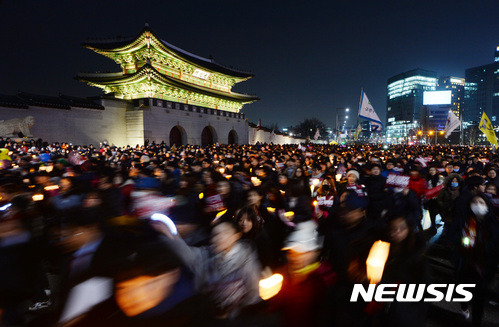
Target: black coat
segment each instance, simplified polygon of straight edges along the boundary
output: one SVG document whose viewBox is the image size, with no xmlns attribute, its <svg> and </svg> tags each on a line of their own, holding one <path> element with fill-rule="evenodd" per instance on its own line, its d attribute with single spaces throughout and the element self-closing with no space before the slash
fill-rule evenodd
<svg viewBox="0 0 499 327">
<path fill-rule="evenodd" d="M 27 240 L 9 246 L 2 244 L 4 240 L 0 240 L 0 308 L 6 303 L 11 304 L 23 301 L 28 299 L 34 295 L 38 276 L 38 272 L 41 268 L 39 248 L 38 244 L 31 239 L 26 233 Z"/>
<path fill-rule="evenodd" d="M 387 215 L 390 217 L 401 216 L 406 217 L 407 221 L 412 227 L 416 226 L 419 222 L 422 215 L 421 205 L 417 196 L 415 192 L 409 189 L 407 194 L 404 194 L 405 190 L 404 191 L 396 193 L 392 191 L 386 197 L 384 206 L 388 211 Z"/>
<path fill-rule="evenodd" d="M 381 213 L 384 208 L 384 204 L 386 196 L 385 188 L 386 178 L 380 175 L 378 176 L 370 176 L 365 180 L 365 184 L 369 199 L 369 205 L 368 209 L 369 213 L 369 217 L 376 219 L 380 217 Z"/>
<path fill-rule="evenodd" d="M 425 242 L 422 237 L 409 235 L 408 238 L 399 245 L 392 245 L 390 249 L 390 253 L 386 263 L 381 283 L 390 284 L 415 284 L 419 287 L 426 284 L 430 283 L 430 278 L 429 265 L 424 255 L 425 249 Z M 410 326 L 417 327 L 426 325 L 425 324 L 429 304 L 422 301 L 415 303 L 393 301 L 383 317 L 383 326 Z"/>
</svg>

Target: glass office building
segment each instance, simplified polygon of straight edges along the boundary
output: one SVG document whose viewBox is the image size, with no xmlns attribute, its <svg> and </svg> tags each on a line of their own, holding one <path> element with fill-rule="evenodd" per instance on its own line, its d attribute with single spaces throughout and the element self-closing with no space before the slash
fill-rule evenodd
<svg viewBox="0 0 499 327">
<path fill-rule="evenodd" d="M 463 111 L 463 121 L 467 124 L 474 124 L 478 123 L 483 112 L 485 112 L 495 127 L 499 126 L 499 47 L 497 47 L 495 53 L 494 62 L 486 65 L 466 69 L 465 76 L 466 81 L 465 85 Z"/>
<path fill-rule="evenodd" d="M 388 141 L 393 143 L 404 142 L 411 132 L 419 128 L 423 103 L 423 92 L 436 90 L 437 82 L 437 72 L 420 69 L 413 70 L 399 74 L 388 79 L 387 92 L 387 125 L 386 132 Z"/>
<path fill-rule="evenodd" d="M 452 95 L 450 109 L 459 119 L 462 114 L 464 99 L 465 79 L 463 78 L 450 76 L 438 77 L 437 87 L 436 89 L 440 91 L 448 90 L 452 91 Z"/>
</svg>

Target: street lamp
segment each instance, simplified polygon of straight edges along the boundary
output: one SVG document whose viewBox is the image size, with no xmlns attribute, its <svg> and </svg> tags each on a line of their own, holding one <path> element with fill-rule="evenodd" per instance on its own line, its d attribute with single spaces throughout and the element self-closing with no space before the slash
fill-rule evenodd
<svg viewBox="0 0 499 327">
<path fill-rule="evenodd" d="M 337 138 L 338 144 L 339 142 L 339 122 L 339 112 L 340 110 L 344 110 L 345 112 L 349 112 L 349 108 L 337 108 L 336 111 L 336 118 L 335 122 L 336 126 Z M 346 124 L 346 119 L 348 119 L 348 115 L 346 113 L 345 115 L 345 119 L 343 123 L 344 124 Z"/>
</svg>

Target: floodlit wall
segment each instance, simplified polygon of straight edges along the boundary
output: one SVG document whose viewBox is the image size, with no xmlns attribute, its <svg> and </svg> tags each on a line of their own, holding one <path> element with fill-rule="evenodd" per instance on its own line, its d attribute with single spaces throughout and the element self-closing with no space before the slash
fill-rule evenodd
<svg viewBox="0 0 499 327">
<path fill-rule="evenodd" d="M 41 138 L 48 142 L 69 142 L 75 144 L 87 145 L 92 144 L 97 145 L 104 141 L 111 145 L 121 146 L 128 145 L 143 145 L 145 140 L 158 143 L 164 142 L 170 146 L 170 134 L 173 128 L 177 127 L 181 134 L 182 144 L 202 145 L 202 132 L 207 126 L 213 136 L 213 143 L 227 144 L 231 142 L 238 144 L 270 143 L 279 144 L 296 144 L 305 143 L 303 139 L 272 133 L 248 126 L 244 117 L 230 116 L 221 111 L 207 111 L 208 113 L 192 111 L 183 108 L 174 109 L 151 105 L 138 109 L 129 101 L 106 98 L 98 100 L 106 109 L 102 110 L 73 107 L 69 109 L 60 109 L 32 106 L 27 109 L 0 107 L 0 120 L 6 120 L 31 116 L 35 117 L 35 125 L 30 129 L 35 139 Z M 232 138 L 228 139 L 231 132 Z"/>
<path fill-rule="evenodd" d="M 127 144 L 125 124 L 124 126 L 126 107 L 127 103 L 122 101 L 110 100 L 103 100 L 102 104 L 106 106 L 106 110 L 101 110 L 72 107 L 69 109 L 60 109 L 32 106 L 27 109 L 23 109 L 6 107 L 0 107 L 0 120 L 6 120 L 31 116 L 35 117 L 35 124 L 31 129 L 31 133 L 35 139 L 41 138 L 45 141 L 52 142 L 70 142 L 76 144 L 92 144 L 97 145 L 101 142 L 106 141 L 110 144 L 121 145 Z"/>
<path fill-rule="evenodd" d="M 285 135 L 281 135 L 269 132 L 252 127 L 249 127 L 249 140 L 250 144 L 256 144 L 257 142 L 262 143 L 287 144 L 296 144 L 305 143 L 305 139 L 296 138 Z"/>
</svg>

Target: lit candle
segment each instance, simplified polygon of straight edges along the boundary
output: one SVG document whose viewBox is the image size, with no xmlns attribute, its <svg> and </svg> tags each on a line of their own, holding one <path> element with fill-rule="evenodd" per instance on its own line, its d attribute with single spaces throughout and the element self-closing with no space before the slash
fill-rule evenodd
<svg viewBox="0 0 499 327">
<path fill-rule="evenodd" d="M 261 185 L 261 182 L 259 178 L 257 177 L 251 177 L 251 181 L 254 186 L 258 186 Z"/>
<path fill-rule="evenodd" d="M 42 201 L 44 199 L 44 195 L 42 194 L 34 194 L 32 197 L 33 201 Z"/>
<path fill-rule="evenodd" d="M 227 209 L 226 209 L 222 211 L 221 211 L 216 214 L 215 220 L 216 220 L 223 216 L 227 211 Z"/>
<path fill-rule="evenodd" d="M 367 276 L 371 284 L 376 284 L 380 282 L 383 274 L 384 267 L 388 257 L 390 248 L 390 243 L 379 240 L 374 243 L 369 253 L 366 263 Z"/>
<path fill-rule="evenodd" d="M 283 276 L 280 274 L 274 274 L 270 277 L 265 279 L 260 280 L 259 283 L 259 293 L 260 297 L 264 300 L 267 300 L 273 297 L 278 294 L 282 287 L 283 281 Z"/>
</svg>

